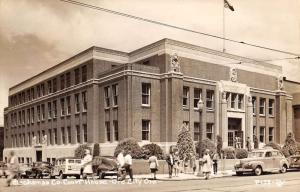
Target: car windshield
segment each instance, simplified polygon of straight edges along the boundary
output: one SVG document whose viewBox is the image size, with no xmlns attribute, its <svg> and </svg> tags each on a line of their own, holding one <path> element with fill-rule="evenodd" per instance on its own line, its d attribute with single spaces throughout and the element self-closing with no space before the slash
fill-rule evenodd
<svg viewBox="0 0 300 192">
<path fill-rule="evenodd" d="M 258 157 L 263 157 L 264 153 L 265 152 L 250 152 L 248 155 L 249 158 Z"/>
</svg>

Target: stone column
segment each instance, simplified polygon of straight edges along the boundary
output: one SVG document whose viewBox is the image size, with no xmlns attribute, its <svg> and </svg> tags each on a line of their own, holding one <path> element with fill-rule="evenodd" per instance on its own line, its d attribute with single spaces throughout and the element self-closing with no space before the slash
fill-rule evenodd
<svg viewBox="0 0 300 192">
<path fill-rule="evenodd" d="M 223 142 L 223 148 L 228 146 L 228 122 L 227 109 L 226 92 L 224 92 L 226 91 L 222 92 L 221 109 L 220 112 L 221 110 L 221 116 L 220 120 L 221 122 L 220 124 L 221 134 Z"/>
<path fill-rule="evenodd" d="M 253 146 L 253 135 L 252 137 L 253 133 L 253 110 L 252 97 L 250 96 L 246 96 L 247 101 L 246 106 L 246 130 L 244 142 L 244 147 L 247 141 L 247 137 L 251 138 L 250 139 L 250 146 Z"/>
</svg>

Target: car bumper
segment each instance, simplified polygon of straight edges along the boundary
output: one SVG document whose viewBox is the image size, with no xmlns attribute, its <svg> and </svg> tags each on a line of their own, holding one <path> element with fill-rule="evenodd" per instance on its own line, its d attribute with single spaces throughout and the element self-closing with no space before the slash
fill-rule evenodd
<svg viewBox="0 0 300 192">
<path fill-rule="evenodd" d="M 253 172 L 253 169 L 251 168 L 235 168 L 235 170 L 233 171 L 238 172 Z"/>
</svg>

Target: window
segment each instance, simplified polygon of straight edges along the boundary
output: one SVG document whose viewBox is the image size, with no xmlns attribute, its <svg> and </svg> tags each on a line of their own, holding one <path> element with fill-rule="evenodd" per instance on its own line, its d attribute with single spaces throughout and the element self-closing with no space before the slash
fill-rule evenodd
<svg viewBox="0 0 300 192">
<path fill-rule="evenodd" d="M 30 89 L 29 91 L 28 89 L 26 93 L 27 97 L 27 101 L 30 101 L 31 99 Z"/>
<path fill-rule="evenodd" d="M 257 129 L 256 131 L 256 126 L 253 126 L 253 142 L 255 139 L 256 133 Z"/>
<path fill-rule="evenodd" d="M 80 72 L 78 67 L 76 70 L 75 68 L 75 84 L 79 84 L 80 82 Z"/>
<path fill-rule="evenodd" d="M 194 141 L 200 141 L 200 123 L 198 122 L 194 122 Z"/>
<path fill-rule="evenodd" d="M 41 111 L 42 109 L 41 114 L 41 120 L 45 120 L 45 106 L 43 103 L 41 106 Z"/>
<path fill-rule="evenodd" d="M 56 118 L 57 116 L 57 102 L 55 99 L 53 102 L 53 118 Z"/>
<path fill-rule="evenodd" d="M 31 119 L 30 114 L 30 109 L 27 109 L 27 124 L 30 124 Z"/>
<path fill-rule="evenodd" d="M 41 121 L 40 120 L 41 115 L 40 106 L 37 106 L 37 122 Z"/>
<path fill-rule="evenodd" d="M 148 120 L 142 120 L 142 140 L 150 140 L 150 121 Z"/>
<path fill-rule="evenodd" d="M 206 128 L 206 136 L 207 138 L 212 140 L 213 138 L 213 123 L 207 123 Z"/>
<path fill-rule="evenodd" d="M 61 127 L 61 134 L 62 140 L 62 144 L 66 144 L 65 130 L 65 128 L 63 127 Z"/>
<path fill-rule="evenodd" d="M 22 110 L 22 125 L 25 125 L 25 110 Z"/>
<path fill-rule="evenodd" d="M 28 146 L 31 146 L 32 145 L 31 141 L 31 137 L 30 133 L 31 132 L 27 133 L 28 142 Z"/>
<path fill-rule="evenodd" d="M 88 81 L 87 80 L 87 66 L 83 66 L 82 69 L 82 82 Z"/>
<path fill-rule="evenodd" d="M 213 109 L 214 108 L 213 104 L 214 98 L 214 91 L 212 90 L 207 90 L 206 101 L 206 107 L 209 109 Z"/>
<path fill-rule="evenodd" d="M 66 86 L 67 88 L 71 86 L 71 73 L 69 72 L 67 73 L 66 74 Z"/>
<path fill-rule="evenodd" d="M 233 93 L 231 95 L 231 103 L 230 108 L 235 109 L 236 97 L 237 99 L 237 94 Z"/>
<path fill-rule="evenodd" d="M 35 117 L 34 109 L 35 108 L 31 108 L 31 123 L 34 123 L 34 117 L 35 119 L 34 115 Z"/>
<path fill-rule="evenodd" d="M 80 112 L 80 107 L 79 98 L 79 94 L 75 94 L 75 112 L 78 113 Z"/>
<path fill-rule="evenodd" d="M 48 119 L 51 119 L 52 117 L 52 109 L 51 102 L 48 102 Z"/>
<path fill-rule="evenodd" d="M 150 106 L 150 100 L 151 88 L 151 84 L 149 83 L 142 83 L 142 105 L 145 106 Z"/>
<path fill-rule="evenodd" d="M 34 88 L 31 88 L 31 99 L 35 99 L 35 95 Z"/>
<path fill-rule="evenodd" d="M 110 134 L 111 130 L 110 132 L 110 122 L 108 121 L 105 122 L 106 132 L 106 139 L 109 143 L 111 141 Z"/>
<path fill-rule="evenodd" d="M 85 124 L 83 124 L 84 137 L 84 141 L 86 144 L 87 140 L 87 125 Z"/>
<path fill-rule="evenodd" d="M 274 116 L 274 99 L 269 99 L 269 108 L 268 112 L 269 110 L 269 115 L 272 116 Z"/>
<path fill-rule="evenodd" d="M 109 86 L 108 86 L 104 88 L 105 102 L 105 106 L 106 108 L 110 107 L 110 90 Z"/>
<path fill-rule="evenodd" d="M 198 109 L 198 103 L 201 98 L 202 94 L 202 90 L 198 88 L 195 88 L 194 91 L 194 108 Z"/>
<path fill-rule="evenodd" d="M 259 109 L 260 115 L 265 115 L 265 110 L 266 100 L 264 98 L 260 98 L 260 101 L 259 105 L 260 103 L 260 108 Z"/>
<path fill-rule="evenodd" d="M 40 85 L 38 85 L 37 88 L 37 97 L 40 97 L 41 95 L 40 89 Z"/>
<path fill-rule="evenodd" d="M 114 131 L 114 141 L 118 141 L 119 139 L 118 125 L 118 121 L 113 121 Z"/>
<path fill-rule="evenodd" d="M 67 105 L 67 115 L 70 115 L 71 113 L 71 100 L 70 96 L 68 96 L 66 97 Z"/>
<path fill-rule="evenodd" d="M 52 80 L 53 82 L 53 92 L 56 92 L 57 90 L 57 79 L 56 78 Z"/>
<path fill-rule="evenodd" d="M 255 116 L 256 113 L 256 97 L 252 97 L 253 113 Z"/>
<path fill-rule="evenodd" d="M 87 111 L 87 104 L 86 91 L 84 92 L 82 92 L 82 100 L 83 110 L 84 112 Z"/>
<path fill-rule="evenodd" d="M 68 141 L 66 142 L 71 143 L 71 128 L 69 125 L 67 128 L 67 133 Z"/>
<path fill-rule="evenodd" d="M 40 139 L 41 135 L 40 131 L 37 131 L 37 141 L 36 139 L 37 142 L 35 143 L 39 144 L 41 141 L 41 137 Z"/>
<path fill-rule="evenodd" d="M 52 81 L 50 79 L 47 83 L 48 87 L 48 94 L 52 93 L 53 92 L 52 87 Z"/>
<path fill-rule="evenodd" d="M 52 146 L 53 145 L 52 132 L 52 130 L 50 129 L 48 130 L 49 134 L 49 142 Z"/>
<path fill-rule="evenodd" d="M 113 106 L 118 106 L 118 84 L 114 84 L 116 85 L 112 85 L 112 89 L 113 99 Z"/>
<path fill-rule="evenodd" d="M 269 142 L 273 142 L 274 138 L 274 127 L 269 127 Z"/>
<path fill-rule="evenodd" d="M 59 143 L 57 141 L 57 130 L 58 129 L 54 128 L 54 144 L 55 144 Z"/>
<path fill-rule="evenodd" d="M 184 108 L 188 108 L 189 93 L 189 88 L 187 87 L 183 87 L 183 101 L 182 99 L 183 104 L 182 102 Z"/>
<path fill-rule="evenodd" d="M 239 94 L 238 97 L 238 109 L 243 109 L 244 99 L 244 95 Z"/>
<path fill-rule="evenodd" d="M 78 125 L 76 125 L 76 131 L 77 143 L 80 143 L 81 142 L 80 135 L 81 137 L 80 130 L 80 126 Z"/>
<path fill-rule="evenodd" d="M 259 141 L 263 143 L 265 142 L 265 127 L 260 127 L 260 134 Z"/>
<path fill-rule="evenodd" d="M 43 84 L 41 84 L 41 96 L 44 96 L 45 94 L 45 85 Z"/>
<path fill-rule="evenodd" d="M 60 77 L 60 86 L 61 90 L 65 89 L 65 77 L 66 76 L 62 75 Z"/>
<path fill-rule="evenodd" d="M 64 116 L 65 114 L 65 109 L 64 98 L 61 98 L 60 102 L 61 108 L 61 116 Z"/>
</svg>

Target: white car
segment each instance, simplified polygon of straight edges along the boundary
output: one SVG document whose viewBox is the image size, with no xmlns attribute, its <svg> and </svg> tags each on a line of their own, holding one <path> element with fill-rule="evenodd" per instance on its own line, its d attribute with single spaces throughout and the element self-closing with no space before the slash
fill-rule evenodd
<svg viewBox="0 0 300 192">
<path fill-rule="evenodd" d="M 80 178 L 82 171 L 82 159 L 73 157 L 65 157 L 63 158 L 58 158 L 55 162 L 55 163 L 52 175 L 51 173 L 51 178 L 55 178 L 57 176 L 62 179 L 66 179 L 69 176 L 73 176 L 77 178 L 75 179 L 80 179 Z"/>
</svg>

